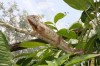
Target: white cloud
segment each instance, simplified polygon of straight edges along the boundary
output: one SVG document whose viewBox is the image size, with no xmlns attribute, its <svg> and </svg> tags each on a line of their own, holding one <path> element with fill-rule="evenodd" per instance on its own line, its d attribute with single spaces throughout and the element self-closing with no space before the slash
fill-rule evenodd
<svg viewBox="0 0 100 66">
<path fill-rule="evenodd" d="M 26 6 L 23 7 L 27 8 L 32 7 L 32 3 L 31 0 L 22 0 L 22 3 L 26 5 Z"/>
<path fill-rule="evenodd" d="M 43 9 L 41 10 L 46 9 L 53 7 L 54 5 L 54 3 L 53 2 L 45 1 L 41 2 L 43 1 L 40 2 L 36 4 L 38 5 L 37 8 L 39 9 Z"/>
<path fill-rule="evenodd" d="M 56 10 L 53 8 L 54 4 L 53 2 L 47 1 L 46 0 L 37 2 L 34 0 L 35 1 L 29 0 L 18 0 L 15 2 L 18 2 L 19 6 L 19 8 L 20 6 L 22 10 L 22 7 L 24 11 L 25 10 L 29 12 L 29 14 L 43 14 L 43 11 L 45 11 L 49 9 L 49 10 L 54 11 Z"/>
<path fill-rule="evenodd" d="M 30 0 L 21 0 L 22 2 L 22 4 L 23 8 L 29 12 L 29 14 L 37 13 L 37 10 L 36 12 L 33 6 L 34 3 Z"/>
</svg>

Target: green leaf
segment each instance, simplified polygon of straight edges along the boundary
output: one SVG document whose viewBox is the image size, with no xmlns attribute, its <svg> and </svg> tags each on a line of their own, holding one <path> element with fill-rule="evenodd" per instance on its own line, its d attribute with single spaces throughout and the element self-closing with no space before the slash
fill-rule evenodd
<svg viewBox="0 0 100 66">
<path fill-rule="evenodd" d="M 54 54 L 56 55 L 53 57 L 57 58 L 61 55 L 60 54 L 63 54 L 61 53 L 62 51 L 63 50 L 58 50 L 58 52 Z"/>
<path fill-rule="evenodd" d="M 95 7 L 94 0 L 86 0 L 93 6 L 91 7 Z"/>
<path fill-rule="evenodd" d="M 47 26 L 52 29 L 53 29 L 57 30 L 58 29 L 54 26 L 49 24 Z"/>
<path fill-rule="evenodd" d="M 94 57 L 100 56 L 100 54 L 85 54 L 87 55 L 83 55 L 75 57 L 65 64 L 65 66 L 72 66 L 72 65 L 86 60 Z"/>
<path fill-rule="evenodd" d="M 85 10 L 91 5 L 92 1 L 93 0 L 64 0 L 64 2 L 65 2 L 70 6 L 75 9 L 80 10 Z M 91 3 L 90 4 L 90 2 L 91 2 Z"/>
<path fill-rule="evenodd" d="M 91 37 L 85 46 L 84 51 L 85 49 L 86 53 L 91 53 L 93 51 L 94 43 L 97 37 L 95 34 L 93 37 Z"/>
<path fill-rule="evenodd" d="M 14 66 L 19 66 L 21 65 L 14 64 Z"/>
<path fill-rule="evenodd" d="M 46 63 L 45 60 L 53 60 L 54 59 L 53 52 L 52 53 L 51 49 L 46 49 L 43 51 L 38 53 L 38 55 L 41 59 L 42 60 L 38 63 Z"/>
<path fill-rule="evenodd" d="M 29 65 L 32 60 L 31 56 L 30 58 L 25 58 L 17 59 L 19 60 L 15 63 L 18 65 L 23 66 L 29 66 Z"/>
<path fill-rule="evenodd" d="M 26 58 L 24 62 L 23 60 L 22 66 L 31 66 L 29 65 L 32 60 L 32 58 Z"/>
<path fill-rule="evenodd" d="M 71 29 L 83 28 L 82 25 L 82 23 L 81 25 L 78 21 L 77 23 L 75 23 L 68 29 L 72 30 Z"/>
<path fill-rule="evenodd" d="M 54 18 L 54 20 L 55 24 L 58 20 L 62 19 L 65 15 L 64 13 L 58 13 Z"/>
<path fill-rule="evenodd" d="M 68 37 L 69 38 L 76 39 L 76 35 L 77 36 L 75 32 L 74 31 L 70 31 Z"/>
<path fill-rule="evenodd" d="M 86 44 L 86 42 L 80 42 L 82 43 L 78 43 L 75 48 L 80 49 L 84 49 Z"/>
<path fill-rule="evenodd" d="M 29 48 L 33 48 L 43 46 L 48 46 L 44 43 L 40 42 L 38 42 L 27 41 L 23 42 L 20 44 L 19 43 L 20 47 Z"/>
<path fill-rule="evenodd" d="M 26 58 L 23 58 L 19 59 L 16 63 L 17 65 L 21 65 L 23 62 L 23 60 L 24 62 Z"/>
<path fill-rule="evenodd" d="M 48 25 L 49 24 L 54 24 L 52 22 L 48 21 L 47 21 L 43 23 Z"/>
<path fill-rule="evenodd" d="M 48 64 L 48 66 L 55 66 L 53 62 L 51 61 L 46 61 Z"/>
<path fill-rule="evenodd" d="M 91 8 L 90 7 L 87 11 L 83 11 L 82 15 L 81 16 L 81 21 L 84 23 L 89 22 L 95 18 L 96 18 L 95 14 L 93 12 L 95 11 Z"/>
<path fill-rule="evenodd" d="M 72 54 L 67 54 L 65 55 L 64 55 L 60 57 L 56 60 L 58 64 L 58 65 L 62 65 L 64 62 L 68 60 L 71 55 Z"/>
<path fill-rule="evenodd" d="M 5 36 L 4 35 L 0 30 L 0 66 L 12 66 L 12 59 L 9 46 Z"/>
<path fill-rule="evenodd" d="M 75 39 L 76 37 L 76 33 L 74 31 L 70 31 L 64 28 L 62 29 L 57 32 L 58 34 L 59 35 L 63 37 L 70 38 L 68 39 L 72 38 Z"/>
<path fill-rule="evenodd" d="M 52 55 L 51 50 L 47 48 L 48 49 L 45 49 L 37 53 L 37 56 L 41 58 L 42 59 L 43 59 L 49 56 L 50 55 Z"/>
<path fill-rule="evenodd" d="M 48 57 L 52 55 L 52 53 L 51 49 L 46 49 L 48 50 L 45 50 L 43 54 L 41 56 L 42 59 L 46 59 Z"/>
<path fill-rule="evenodd" d="M 60 29 L 57 33 L 58 35 L 66 37 L 68 36 L 68 33 L 67 29 L 63 28 L 64 29 Z"/>
<path fill-rule="evenodd" d="M 53 61 L 46 61 L 48 64 L 48 66 L 58 66 L 57 62 L 55 60 Z"/>
</svg>

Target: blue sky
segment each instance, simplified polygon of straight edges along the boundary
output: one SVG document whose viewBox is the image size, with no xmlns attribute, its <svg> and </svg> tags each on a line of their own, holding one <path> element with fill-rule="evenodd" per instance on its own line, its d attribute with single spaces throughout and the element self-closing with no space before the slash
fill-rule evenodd
<svg viewBox="0 0 100 66">
<path fill-rule="evenodd" d="M 67 14 L 67 16 L 58 22 L 57 25 L 58 28 L 60 28 L 64 27 L 62 28 L 67 27 L 67 29 L 70 25 L 78 20 L 79 20 L 80 17 L 82 12 L 74 9 L 69 6 L 62 0 L 0 0 L 1 1 L 5 2 L 4 3 L 8 2 L 12 2 L 16 1 L 19 9 L 24 10 L 26 10 L 29 14 L 44 15 L 44 20 L 53 21 L 54 16 L 58 13 L 60 12 L 64 13 L 65 11 Z"/>
</svg>

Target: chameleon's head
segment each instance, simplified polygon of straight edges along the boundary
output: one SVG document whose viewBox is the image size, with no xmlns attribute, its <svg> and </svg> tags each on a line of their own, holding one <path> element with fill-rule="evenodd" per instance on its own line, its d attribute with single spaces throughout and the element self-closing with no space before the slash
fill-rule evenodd
<svg viewBox="0 0 100 66">
<path fill-rule="evenodd" d="M 36 15 L 30 15 L 28 16 L 27 17 L 28 21 L 30 25 L 31 25 L 34 30 L 36 30 L 38 25 L 40 21 L 40 17 Z"/>
<path fill-rule="evenodd" d="M 38 21 L 40 21 L 42 18 L 42 16 L 38 15 L 30 15 L 32 18 Z"/>
</svg>

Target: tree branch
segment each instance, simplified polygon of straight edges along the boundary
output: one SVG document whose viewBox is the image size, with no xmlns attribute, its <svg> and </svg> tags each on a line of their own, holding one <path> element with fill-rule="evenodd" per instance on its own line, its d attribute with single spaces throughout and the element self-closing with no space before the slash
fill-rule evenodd
<svg viewBox="0 0 100 66">
<path fill-rule="evenodd" d="M 29 31 L 31 30 L 22 29 L 17 27 L 15 27 L 5 22 L 1 21 L 0 22 L 0 26 L 2 26 L 6 28 L 10 28 L 8 29 L 14 30 L 21 33 L 28 34 L 32 36 L 35 36 L 37 34 L 33 31 Z"/>
</svg>

